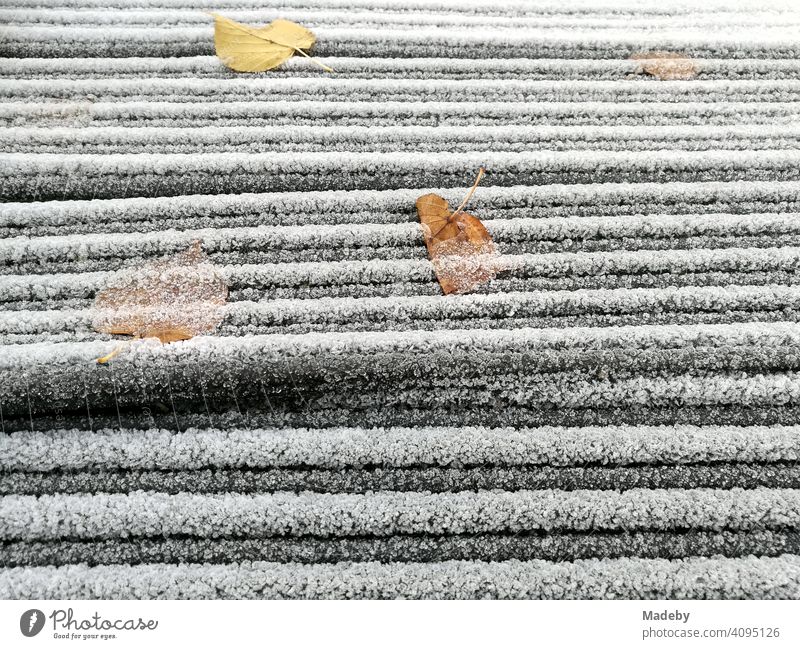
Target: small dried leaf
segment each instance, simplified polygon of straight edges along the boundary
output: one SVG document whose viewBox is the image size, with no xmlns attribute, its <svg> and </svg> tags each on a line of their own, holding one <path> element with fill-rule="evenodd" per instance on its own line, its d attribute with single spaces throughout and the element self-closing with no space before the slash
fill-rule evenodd
<svg viewBox="0 0 800 649">
<path fill-rule="evenodd" d="M 698 73 L 697 63 L 691 59 L 679 53 L 660 51 L 653 51 L 633 54 L 629 59 L 641 62 L 635 74 L 646 74 L 662 80 L 689 80 L 695 78 Z"/>
<path fill-rule="evenodd" d="M 312 47 L 316 39 L 312 32 L 298 24 L 287 20 L 276 20 L 264 27 L 258 28 L 242 24 L 217 14 L 211 14 L 215 19 L 215 46 L 217 55 L 227 67 L 240 72 L 261 72 L 277 67 L 296 53 L 302 54 L 328 71 L 333 70 L 313 59 L 302 50 Z"/>
<path fill-rule="evenodd" d="M 94 307 L 98 311 L 93 325 L 97 331 L 119 335 L 128 335 L 138 338 L 154 337 L 165 343 L 180 341 L 214 330 L 223 319 L 222 306 L 227 302 L 228 288 L 225 279 L 203 252 L 199 241 L 195 241 L 188 249 L 180 253 L 151 262 L 140 267 L 121 271 L 114 276 L 107 287 L 96 295 Z"/>
<path fill-rule="evenodd" d="M 500 272 L 509 268 L 508 263 L 498 252 L 491 236 L 478 218 L 461 210 L 474 191 L 483 173 L 482 168 L 475 183 L 467 198 L 455 212 L 451 211 L 448 202 L 440 196 L 432 193 L 418 197 L 416 206 L 429 255 L 439 282 L 445 294 L 465 293 L 491 280 Z"/>
</svg>

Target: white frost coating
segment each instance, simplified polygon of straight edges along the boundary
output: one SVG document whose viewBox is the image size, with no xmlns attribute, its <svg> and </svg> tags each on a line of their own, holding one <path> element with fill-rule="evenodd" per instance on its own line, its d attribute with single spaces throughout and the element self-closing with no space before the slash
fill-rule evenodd
<svg viewBox="0 0 800 649">
<path fill-rule="evenodd" d="M 792 123 L 797 121 L 797 101 L 654 102 L 615 103 L 606 101 L 534 102 L 513 100 L 481 103 L 481 111 L 476 113 L 469 102 L 443 101 L 342 101 L 322 102 L 314 100 L 217 102 L 213 101 L 91 101 L 85 100 L 49 103 L 27 102 L 9 102 L 0 104 L 0 123 L 6 126 L 104 126 L 108 125 L 190 127 L 202 125 L 225 126 L 272 126 L 340 123 L 367 126 L 393 125 L 399 122 L 424 125 L 438 124 L 468 126 L 537 124 L 566 125 L 623 125 L 720 124 L 737 125 L 745 121 L 752 124 Z"/>
<path fill-rule="evenodd" d="M 336 9 L 355 7 L 380 11 L 394 10 L 406 12 L 427 11 L 482 13 L 487 12 L 516 15 L 537 14 L 560 15 L 565 13 L 564 4 L 550 0 L 510 0 L 499 7 L 489 6 L 479 0 L 302 0 L 301 6 Z M 628 13 L 631 9 L 646 14 L 680 14 L 747 13 L 768 9 L 781 14 L 798 10 L 791 0 L 739 0 L 734 4 L 726 0 L 709 0 L 700 6 L 688 0 L 663 0 L 656 5 L 642 6 L 641 0 L 614 0 L 601 5 L 606 11 Z M 27 0 L 17 0 L 16 7 L 43 7 L 116 8 L 120 9 L 141 8 L 188 8 L 192 9 L 214 7 L 237 8 L 284 8 L 287 0 L 132 0 Z M 597 12 L 597 0 L 574 0 L 569 7 L 568 15 L 590 13 Z"/>
<path fill-rule="evenodd" d="M 561 599 L 611 598 L 634 599 L 796 599 L 800 594 L 800 559 L 793 554 L 772 558 L 691 558 L 676 560 L 630 558 L 580 560 L 572 562 L 525 561 L 451 561 L 440 563 L 392 563 L 284 564 L 261 562 L 215 565 L 207 564 L 116 566 L 89 567 L 83 564 L 60 567 L 27 567 L 0 570 L 0 596 L 11 599 L 192 599 L 355 598 L 406 598 L 459 599 L 482 598 Z"/>
<path fill-rule="evenodd" d="M 655 529 L 693 528 L 719 530 L 749 528 L 756 524 L 770 529 L 800 525 L 800 489 L 734 489 L 726 490 L 702 489 L 634 489 L 622 492 L 586 490 L 485 491 L 438 494 L 407 492 L 377 492 L 365 494 L 338 494 L 298 493 L 197 495 L 186 493 L 172 495 L 138 491 L 127 494 L 0 496 L 0 534 L 7 540 L 74 538 L 106 538 L 187 534 L 201 537 L 299 535 L 337 536 L 371 534 L 385 536 L 401 533 L 465 533 L 544 530 Z"/>
<path fill-rule="evenodd" d="M 342 323 L 370 319 L 402 321 L 418 318 L 429 319 L 500 317 L 523 317 L 527 315 L 550 315 L 591 313 L 686 312 L 723 312 L 731 310 L 772 311 L 787 309 L 800 309 L 800 287 L 772 285 L 766 286 L 694 287 L 645 289 L 582 289 L 573 291 L 519 292 L 453 296 L 445 300 L 436 296 L 404 296 L 381 298 L 326 298 L 297 300 L 279 299 L 256 302 L 243 301 L 227 304 L 222 310 L 227 325 L 271 324 L 278 325 L 291 322 Z M 0 312 L 0 334 L 32 334 L 40 332 L 66 332 L 89 329 L 96 314 L 93 309 L 77 310 L 64 309 L 48 311 L 24 311 Z"/>
<path fill-rule="evenodd" d="M 435 25 L 420 25 L 408 30 L 375 26 L 370 28 L 357 29 L 352 26 L 340 27 L 320 26 L 315 31 L 318 42 L 346 42 L 359 41 L 383 43 L 403 40 L 414 43 L 434 41 L 455 47 L 469 44 L 471 40 L 514 46 L 537 43 L 543 41 L 567 49 L 572 45 L 591 39 L 600 43 L 617 43 L 635 46 L 668 44 L 678 46 L 711 48 L 741 43 L 741 32 L 737 25 L 722 25 L 711 34 L 703 28 L 679 26 L 664 29 L 655 34 L 643 30 L 639 33 L 620 23 L 598 33 L 594 29 L 578 30 L 561 25 L 553 28 L 538 27 L 508 30 L 499 25 L 486 26 L 478 24 L 464 34 L 452 33 L 437 29 Z M 133 41 L 146 40 L 149 34 L 154 41 L 165 40 L 170 32 L 176 41 L 199 41 L 213 34 L 213 23 L 209 19 L 206 25 L 173 28 L 132 26 L 81 26 L 77 27 L 57 26 L 5 27 L 6 38 L 11 41 L 23 36 L 30 40 L 58 39 L 75 41 L 96 39 L 101 28 L 107 38 L 124 36 Z M 750 35 L 747 44 L 782 45 L 791 43 L 792 26 L 777 21 Z"/>
<path fill-rule="evenodd" d="M 162 430 L 113 430 L 91 431 L 74 429 L 43 432 L 24 431 L 0 437 L 0 467 L 7 471 L 36 471 L 97 469 L 199 469 L 205 467 L 279 467 L 310 466 L 324 468 L 358 467 L 367 465 L 394 466 L 534 465 L 579 466 L 591 463 L 622 465 L 637 463 L 676 464 L 731 461 L 750 462 L 797 461 L 800 457 L 800 426 L 676 426 L 619 426 L 578 428 L 548 427 L 525 429 L 472 427 L 462 428 L 423 427 L 415 428 L 248 429 L 242 430 L 190 429 L 180 433 Z"/>
<path fill-rule="evenodd" d="M 322 25 L 314 29 L 318 43 L 367 43 L 374 46 L 376 56 L 384 56 L 389 45 L 406 44 L 433 44 L 443 49 L 474 46 L 496 46 L 515 48 L 545 44 L 571 52 L 590 42 L 597 47 L 626 46 L 633 49 L 678 49 L 699 48 L 710 50 L 742 46 L 741 27 L 736 25 L 721 25 L 712 31 L 694 25 L 669 27 L 654 33 L 642 28 L 634 30 L 621 23 L 600 31 L 593 29 L 572 29 L 568 26 L 505 29 L 499 25 L 477 25 L 452 32 L 433 25 L 418 25 L 410 29 L 376 26 L 361 28 L 351 25 L 341 27 Z M 186 43 L 212 41 L 213 25 L 210 19 L 205 26 L 172 27 L 131 25 L 127 26 L 104 25 L 4 27 L 5 38 L 12 43 L 20 41 L 93 42 L 103 37 L 109 40 L 152 43 L 175 41 Z M 759 30 L 748 35 L 747 45 L 790 49 L 794 46 L 792 25 L 783 25 L 779 20 L 763 26 Z"/>
<path fill-rule="evenodd" d="M 59 481 L 58 471 L 164 469 L 156 488 L 174 491 L 170 472 L 221 468 L 360 469 L 375 467 L 479 467 L 490 476 L 508 467 L 642 466 L 647 474 L 704 472 L 705 463 L 737 463 L 733 474 L 793 487 L 800 450 L 800 427 L 748 425 L 792 421 L 800 400 L 800 153 L 800 52 L 796 1 L 688 2 L 518 0 L 492 5 L 482 0 L 16 0 L 1 9 L 0 98 L 2 185 L 0 255 L 0 461 L 7 490 L 25 486 L 25 471 L 53 471 L 32 481 Z M 40 539 L 74 551 L 75 539 L 161 537 L 164 549 L 186 533 L 204 540 L 230 535 L 241 548 L 260 535 L 377 535 L 389 546 L 393 534 L 575 530 L 601 530 L 667 530 L 676 549 L 684 530 L 726 530 L 726 537 L 775 537 L 754 554 L 786 551 L 800 525 L 800 489 L 577 491 L 492 491 L 439 494 L 383 491 L 364 494 L 277 493 L 197 495 L 144 492 L 30 496 L 11 493 L 0 499 L 0 535 L 22 568 L 0 569 L 0 595 L 8 597 L 522 597 L 799 598 L 798 557 L 662 560 L 519 561 L 316 565 L 272 564 L 23 567 L 44 562 Z M 168 345 L 137 341 L 120 364 L 99 368 L 93 360 L 118 344 L 91 329 L 91 300 L 118 266 L 133 270 L 198 238 L 232 285 L 219 335 Z M 515 267 L 479 294 L 442 298 L 421 244 L 414 200 L 432 190 L 457 205 L 481 163 L 490 171 L 470 206 Z M 211 19 L 201 10 L 215 10 L 255 25 L 282 16 L 312 27 L 319 39 L 314 54 L 338 71 L 332 78 L 299 56 L 272 72 L 238 76 L 213 56 Z M 500 403 L 496 421 L 539 423 L 697 421 L 710 426 L 330 428 L 331 423 L 427 421 L 455 424 L 489 420 Z M 682 51 L 698 66 L 696 80 L 664 82 L 645 76 L 630 54 L 643 48 Z M 168 403 L 176 389 L 175 431 L 139 428 L 141 399 Z M 272 414 L 222 412 L 231 393 L 249 408 L 259 376 L 280 396 Z M 297 368 L 309 410 L 296 413 L 283 385 Z M 215 411 L 192 410 L 197 387 Z M 484 420 L 455 407 L 466 395 Z M 714 479 L 727 480 L 727 464 L 715 464 Z M 260 428 L 305 422 L 317 428 Z M 172 428 L 170 412 L 151 424 Z M 87 490 L 106 487 L 71 476 Z M 114 398 L 125 409 L 114 419 Z"/>
<path fill-rule="evenodd" d="M 201 171 L 212 171 L 216 173 L 243 173 L 272 170 L 287 174 L 296 174 L 310 168 L 325 173 L 342 173 L 367 168 L 374 172 L 389 171 L 399 174 L 419 172 L 420 157 L 412 153 L 291 153 L 278 157 L 267 154 L 251 154 L 225 153 L 200 155 L 162 154 L 123 155 L 33 154 L 0 154 L 0 160 L 9 178 L 19 175 L 68 174 L 84 173 L 94 175 L 149 173 L 163 175 Z M 653 172 L 660 168 L 695 171 L 718 168 L 731 169 L 778 169 L 800 165 L 800 151 L 710 151 L 612 152 L 591 151 L 571 152 L 542 151 L 531 153 L 497 153 L 465 154 L 455 159 L 449 153 L 439 153 L 426 156 L 425 166 L 436 167 L 448 164 L 460 173 L 466 173 L 482 165 L 497 173 L 508 173 L 511 167 L 522 172 L 614 169 Z"/>
<path fill-rule="evenodd" d="M 456 11 L 421 7 L 417 10 L 397 6 L 379 10 L 364 11 L 365 7 L 355 3 L 355 10 L 348 5 L 349 11 L 332 10 L 323 3 L 311 3 L 314 9 L 281 8 L 281 17 L 313 27 L 319 24 L 334 25 L 395 25 L 409 27 L 424 25 L 435 25 L 453 28 L 466 26 L 487 25 L 509 28 L 531 27 L 554 28 L 593 29 L 599 32 L 608 28 L 646 29 L 650 30 L 681 27 L 718 27 L 722 25 L 755 28 L 775 19 L 774 11 L 754 9 L 748 12 L 700 10 L 696 7 L 686 8 L 685 13 L 651 13 L 645 5 L 636 13 L 598 12 L 584 13 L 575 11 L 526 14 L 512 9 L 503 14 L 506 5 L 480 8 L 484 13 Z M 147 3 L 136 3 L 118 11 L 86 10 L 72 10 L 60 8 L 8 9 L 0 10 L 0 18 L 4 24 L 25 25 L 133 25 L 144 24 L 173 25 L 208 24 L 207 14 L 197 11 L 179 11 L 164 9 L 149 11 L 143 8 L 129 9 L 130 6 L 143 7 Z M 255 23 L 267 23 L 275 16 L 276 10 L 271 8 L 249 8 L 246 3 L 234 3 L 236 7 L 225 14 L 233 20 Z M 779 19 L 784 26 L 797 24 L 800 20 L 800 12 L 782 11 Z M 225 3 L 217 3 L 215 9 Z M 169 6 L 168 2 L 158 6 Z"/>
<path fill-rule="evenodd" d="M 387 214 L 405 208 L 404 221 L 416 220 L 407 207 L 422 193 L 436 192 L 452 202 L 463 196 L 463 189 L 422 187 L 418 189 L 287 192 L 257 194 L 163 197 L 0 204 L 0 224 L 18 226 L 129 222 L 164 218 L 165 214 L 217 216 L 255 213 L 265 225 L 280 214 L 296 213 L 300 219 L 326 223 L 345 222 L 355 214 L 368 214 L 372 223 L 387 223 Z M 606 206 L 630 201 L 646 213 L 652 201 L 705 202 L 710 199 L 738 202 L 765 200 L 800 201 L 800 181 L 743 181 L 739 182 L 721 182 L 617 183 L 502 187 L 482 186 L 470 203 L 470 211 L 519 209 L 526 207 L 539 212 L 554 204 L 591 205 L 599 212 Z"/>
<path fill-rule="evenodd" d="M 164 345 L 145 340 L 137 345 L 136 354 L 142 361 L 171 363 L 173 359 L 192 357 L 211 359 L 225 357 L 286 358 L 324 353 L 344 356 L 354 354 L 370 355 L 380 352 L 428 352 L 433 350 L 466 349 L 500 351 L 543 349 L 664 349 L 688 347 L 754 346 L 763 347 L 782 347 L 800 344 L 800 323 L 791 322 L 755 323 L 729 324 L 657 325 L 622 326 L 609 328 L 575 327 L 567 329 L 549 328 L 522 328 L 511 330 L 472 330 L 381 332 L 334 332 L 293 335 L 280 334 L 264 335 L 249 335 L 231 338 L 199 336 L 186 341 Z M 31 364 L 66 364 L 91 360 L 110 351 L 114 342 L 69 343 L 41 343 L 8 346 L 0 364 L 0 368 L 12 369 Z M 796 390 L 797 379 L 789 381 L 778 375 L 766 380 L 782 382 L 787 390 Z M 763 390 L 775 389 L 763 383 Z"/>
<path fill-rule="evenodd" d="M 173 154 L 221 152 L 280 153 L 295 151 L 387 152 L 397 151 L 437 152 L 444 149 L 461 152 L 494 151 L 523 152 L 537 149 L 562 151 L 575 150 L 626 150 L 630 151 L 683 150 L 772 150 L 797 148 L 799 131 L 788 124 L 777 128 L 767 124 L 755 124 L 748 127 L 700 127 L 692 125 L 638 127 L 634 126 L 563 127 L 551 126 L 518 127 L 485 125 L 470 127 L 442 126 L 351 126 L 329 127 L 320 124 L 312 129 L 287 125 L 283 127 L 245 125 L 202 129 L 187 127 L 129 127 L 105 126 L 78 128 L 40 127 L 6 129 L 0 132 L 0 145 L 6 152 L 106 154 L 129 153 L 150 153 Z"/>
<path fill-rule="evenodd" d="M 12 264 L 35 261 L 42 263 L 80 261 L 89 259 L 149 257 L 177 252 L 197 240 L 201 240 L 205 251 L 210 253 L 262 248 L 286 250 L 376 248 L 410 248 L 422 252 L 422 236 L 418 223 L 410 222 L 399 224 L 354 224 L 188 229 L 184 230 L 162 229 L 156 232 L 136 233 L 88 233 L 38 237 L 18 236 L 0 240 L 0 263 Z M 646 238 L 650 240 L 682 236 L 706 236 L 735 237 L 800 233 L 800 220 L 796 213 L 734 214 L 719 213 L 703 215 L 653 215 L 643 216 L 488 219 L 485 225 L 496 242 L 557 241 L 568 239 L 595 239 Z"/>
<path fill-rule="evenodd" d="M 345 322 L 362 319 L 373 319 L 377 321 L 440 318 L 520 317 L 534 313 L 540 314 L 594 312 L 603 313 L 653 311 L 710 311 L 800 308 L 800 287 L 697 287 L 654 289 L 614 289 L 463 295 L 445 300 L 437 296 L 370 298 L 325 298 L 313 300 L 272 300 L 259 303 L 234 303 L 225 308 L 229 323 L 261 321 L 278 323 L 290 321 L 325 322 Z M 4 325 L 0 319 L 0 331 Z"/>
<path fill-rule="evenodd" d="M 541 58 L 471 59 L 452 58 L 452 52 L 440 57 L 381 58 L 350 56 L 316 57 L 322 62 L 336 70 L 337 78 L 347 78 L 352 75 L 364 78 L 385 78 L 392 76 L 403 78 L 474 78 L 478 79 L 533 78 L 600 78 L 617 79 L 633 72 L 641 66 L 638 62 L 629 60 Z M 58 58 L 28 58 L 6 59 L 0 73 L 0 78 L 108 78 L 165 77 L 191 75 L 229 79 L 231 75 L 216 56 L 186 56 L 182 57 Z M 793 78 L 800 69 L 800 62 L 790 59 L 760 59 L 756 58 L 716 59 L 694 58 L 704 78 Z M 320 68 L 303 57 L 294 57 L 267 74 L 273 78 L 280 74 L 287 77 L 319 77 Z M 722 16 L 716 15 L 711 20 L 718 20 Z M 651 15 L 648 20 L 658 17 Z"/>
<path fill-rule="evenodd" d="M 538 277 L 590 276 L 654 273 L 697 273 L 717 271 L 739 272 L 794 271 L 800 269 L 800 248 L 788 247 L 780 248 L 712 249 L 655 251 L 647 250 L 584 253 L 563 253 L 504 255 L 509 271 L 505 276 Z M 218 267 L 220 272 L 231 284 L 258 286 L 330 286 L 360 284 L 364 285 L 397 282 L 429 282 L 433 280 L 432 267 L 428 260 L 418 259 L 386 260 L 231 265 Z M 112 276 L 111 272 L 98 271 L 86 273 L 0 276 L 0 294 L 15 300 L 87 296 L 99 289 Z"/>
<path fill-rule="evenodd" d="M 87 96 L 101 96 L 109 103 L 117 98 L 157 101 L 220 101 L 224 98 L 259 100 L 286 100 L 293 95 L 301 99 L 330 100 L 352 100 L 362 97 L 368 100 L 395 100 L 403 98 L 419 101 L 430 99 L 437 101 L 549 101 L 634 102 L 638 101 L 687 102 L 718 101 L 740 102 L 772 100 L 778 102 L 790 102 L 800 94 L 800 81 L 790 79 L 774 80 L 709 80 L 675 81 L 666 86 L 653 83 L 646 78 L 633 80 L 510 80 L 476 79 L 459 80 L 441 79 L 347 79 L 320 78 L 294 79 L 240 78 L 231 79 L 178 79 L 56 80 L 0 80 L 0 97 L 15 102 L 57 100 Z"/>
<path fill-rule="evenodd" d="M 134 129 L 110 126 L 104 127 L 65 128 L 10 127 L 0 132 L 0 143 L 21 143 L 29 140 L 32 144 L 65 143 L 99 144 L 108 143 L 130 144 L 162 142 L 212 144 L 225 142 L 247 142 L 258 139 L 277 142 L 281 140 L 299 143 L 319 142 L 332 144 L 364 141 L 391 142 L 436 140 L 439 144 L 457 141 L 510 143 L 514 142 L 549 143 L 559 141 L 582 141 L 596 144 L 607 140 L 640 141 L 722 141 L 730 139 L 776 140 L 800 137 L 800 125 L 792 124 L 709 125 L 676 125 L 653 126 L 624 125 L 620 126 L 564 126 L 552 125 L 503 127 L 499 126 L 484 126 L 479 129 L 467 129 L 455 126 L 384 126 L 322 125 L 313 129 L 288 125 L 280 128 L 239 126 L 216 128 L 208 131 L 189 128 L 158 128 L 141 126 Z"/>
</svg>

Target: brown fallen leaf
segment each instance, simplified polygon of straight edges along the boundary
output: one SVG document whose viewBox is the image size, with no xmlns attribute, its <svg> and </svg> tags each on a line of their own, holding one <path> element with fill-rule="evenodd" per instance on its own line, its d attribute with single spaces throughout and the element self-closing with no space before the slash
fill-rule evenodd
<svg viewBox="0 0 800 649">
<path fill-rule="evenodd" d="M 432 193 L 418 197 L 416 206 L 429 255 L 439 282 L 445 294 L 465 293 L 494 278 L 498 272 L 509 269 L 508 263 L 498 252 L 491 236 L 478 218 L 462 211 L 476 189 L 485 171 L 482 166 L 471 190 L 458 208 L 451 212 L 448 202 L 440 196 Z"/>
<path fill-rule="evenodd" d="M 646 74 L 662 80 L 687 80 L 695 78 L 698 73 L 698 66 L 696 62 L 682 54 L 664 51 L 639 52 L 631 55 L 630 60 L 642 61 L 634 74 Z"/>
<path fill-rule="evenodd" d="M 263 27 L 258 28 L 242 24 L 220 15 L 211 13 L 215 20 L 215 32 L 214 37 L 216 54 L 228 68 L 241 72 L 261 72 L 275 68 L 287 60 L 296 53 L 303 55 L 327 71 L 334 72 L 331 68 L 315 60 L 304 51 L 314 45 L 316 39 L 312 32 L 298 24 L 287 20 L 278 19 Z"/>
<path fill-rule="evenodd" d="M 129 335 L 136 339 L 154 337 L 165 343 L 183 340 L 216 329 L 223 317 L 221 307 L 226 303 L 228 295 L 227 283 L 219 271 L 209 260 L 202 250 L 200 241 L 194 241 L 188 249 L 175 255 L 162 258 L 139 267 L 121 271 L 114 276 L 107 287 L 97 294 L 94 305 L 97 315 L 93 325 L 97 331 L 118 335 Z M 105 363 L 120 352 L 126 345 L 121 345 L 109 354 L 96 360 Z"/>
</svg>

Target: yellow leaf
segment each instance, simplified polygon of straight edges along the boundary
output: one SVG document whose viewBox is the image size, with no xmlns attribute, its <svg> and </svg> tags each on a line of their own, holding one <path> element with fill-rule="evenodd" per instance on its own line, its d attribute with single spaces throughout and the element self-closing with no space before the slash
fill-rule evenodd
<svg viewBox="0 0 800 649">
<path fill-rule="evenodd" d="M 240 72 L 260 72 L 275 68 L 287 60 L 296 53 L 300 53 L 330 72 L 334 70 L 312 58 L 302 50 L 313 47 L 316 38 L 313 33 L 300 25 L 286 20 L 276 20 L 264 27 L 257 28 L 242 24 L 218 14 L 211 14 L 215 19 L 215 46 L 217 55 L 227 67 Z"/>
<path fill-rule="evenodd" d="M 280 45 L 283 45 L 297 49 L 308 49 L 314 45 L 315 41 L 315 37 L 312 32 L 298 24 L 287 20 L 278 19 L 273 21 L 269 25 L 257 30 L 260 36 Z"/>
</svg>

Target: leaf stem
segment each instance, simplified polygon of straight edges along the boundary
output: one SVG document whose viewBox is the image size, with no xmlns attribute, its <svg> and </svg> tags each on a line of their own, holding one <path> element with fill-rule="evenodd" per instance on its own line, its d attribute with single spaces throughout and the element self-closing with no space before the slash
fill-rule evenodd
<svg viewBox="0 0 800 649">
<path fill-rule="evenodd" d="M 96 364 L 105 364 L 115 357 L 125 349 L 131 345 L 137 338 L 132 339 L 128 340 L 121 343 L 108 354 L 96 359 Z"/>
<path fill-rule="evenodd" d="M 450 219 L 452 220 L 456 215 L 460 213 L 467 204 L 471 198 L 474 194 L 481 179 L 485 173 L 485 168 L 481 166 L 478 173 L 473 185 L 464 199 L 457 209 L 451 214 Z"/>
<path fill-rule="evenodd" d="M 335 72 L 333 69 L 320 62 L 306 53 L 302 49 L 298 48 L 294 48 L 296 52 L 301 54 L 313 62 L 321 67 L 328 72 Z"/>
</svg>

